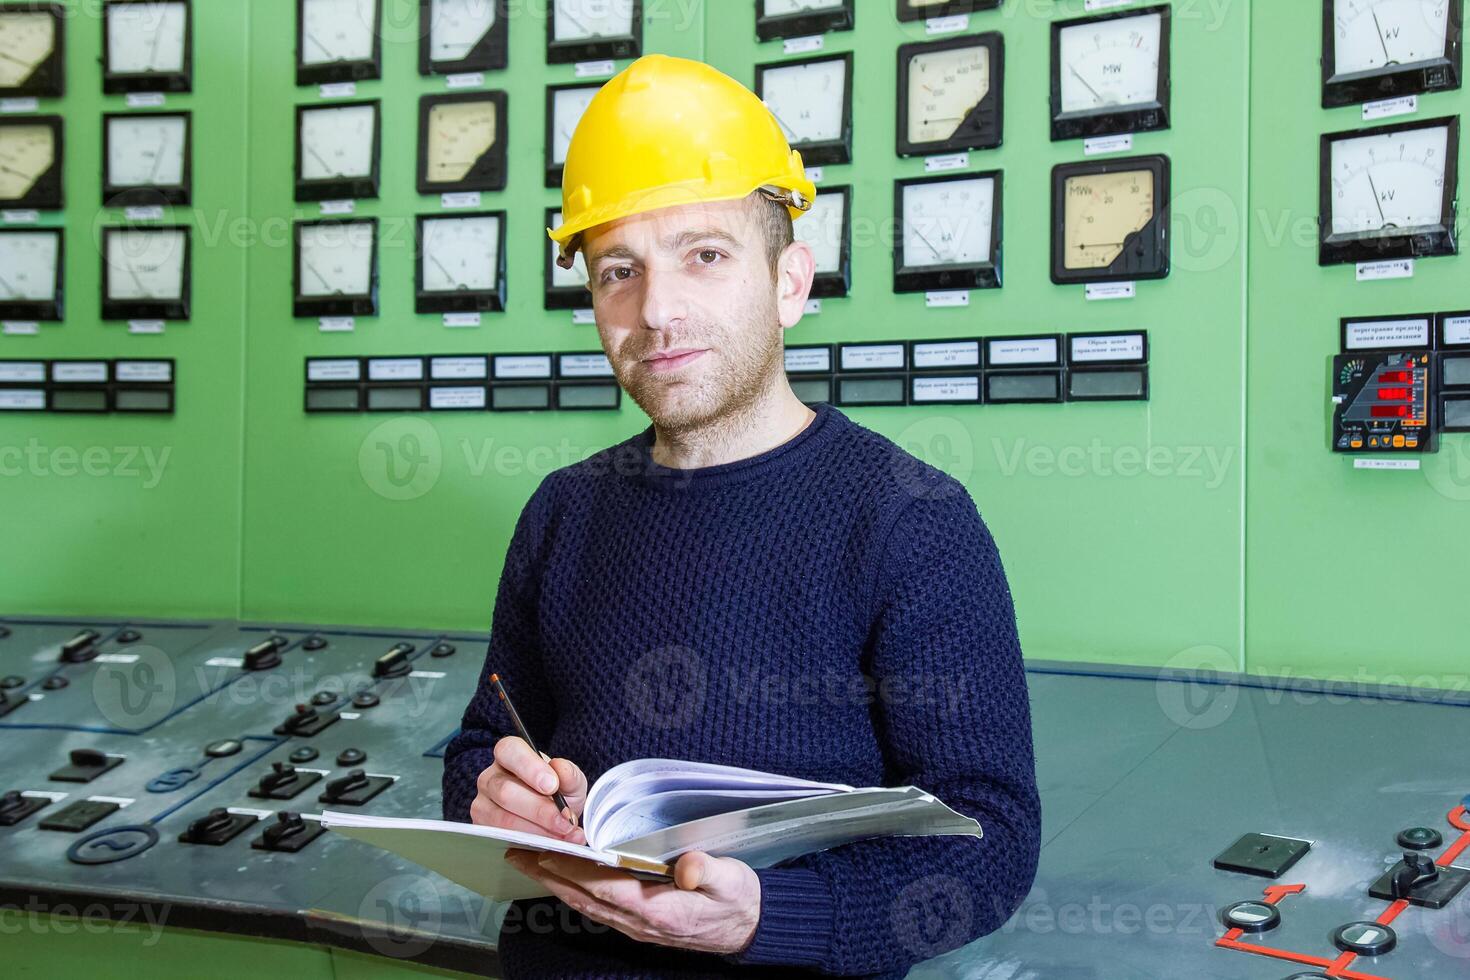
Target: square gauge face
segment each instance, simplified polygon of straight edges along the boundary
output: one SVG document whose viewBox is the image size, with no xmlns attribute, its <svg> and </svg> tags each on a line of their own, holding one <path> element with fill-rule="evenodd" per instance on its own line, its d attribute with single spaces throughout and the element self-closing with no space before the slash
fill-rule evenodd
<svg viewBox="0 0 1470 980">
<path fill-rule="evenodd" d="M 1170 6 L 1164 5 L 1054 22 L 1052 26 L 1052 78 L 1051 82 L 1052 140 L 1060 140 L 1166 129 L 1169 125 L 1170 89 Z"/>
<path fill-rule="evenodd" d="M 852 88 L 853 54 L 849 52 L 839 55 L 778 62 L 757 66 L 755 91 L 778 121 L 791 148 L 800 152 L 807 166 L 850 163 L 852 150 Z"/>
<path fill-rule="evenodd" d="M 185 226 L 135 226 L 103 228 L 103 268 L 102 283 L 104 319 L 151 319 L 188 320 L 191 284 L 190 265 L 190 230 Z"/>
<path fill-rule="evenodd" d="M 296 201 L 312 201 L 378 197 L 380 149 L 380 103 L 373 101 L 301 105 L 296 106 Z"/>
<path fill-rule="evenodd" d="M 894 292 L 999 288 L 1001 284 L 1001 246 L 1002 180 L 1000 171 L 901 180 L 895 183 L 895 226 L 897 230 L 894 253 Z"/>
<path fill-rule="evenodd" d="M 642 54 L 643 26 L 643 0 L 550 0 L 545 4 L 547 20 L 547 62 L 551 64 L 613 59 L 636 58 Z"/>
<path fill-rule="evenodd" d="M 1322 103 L 1325 108 L 1460 88 L 1463 69 L 1463 0 L 1323 0 Z"/>
<path fill-rule="evenodd" d="M 544 276 L 544 309 L 592 309 L 593 301 L 588 284 L 589 279 L 584 251 L 579 249 L 575 256 L 573 268 L 569 270 L 563 269 L 556 262 L 559 249 L 557 243 L 548 238 Z M 545 214 L 546 227 L 553 230 L 562 224 L 562 214 L 559 208 L 548 208 Z"/>
<path fill-rule="evenodd" d="M 855 0 L 756 0 L 756 27 L 758 40 L 765 41 L 790 37 L 804 37 L 832 31 L 852 30 L 854 23 Z"/>
<path fill-rule="evenodd" d="M 377 311 L 377 219 L 335 220 L 296 222 L 293 280 L 293 310 L 296 317 L 376 315 Z"/>
<path fill-rule="evenodd" d="M 0 117 L 0 209 L 60 209 L 64 204 L 63 164 L 63 121 L 59 115 Z"/>
<path fill-rule="evenodd" d="M 602 82 L 587 84 L 554 85 L 548 87 L 546 102 L 545 167 L 545 187 L 560 188 L 567 152 L 576 128 L 592 99 L 602 87 Z"/>
<path fill-rule="evenodd" d="M 508 0 L 420 0 L 420 35 L 419 68 L 421 74 L 452 74 L 505 69 L 508 63 Z"/>
<path fill-rule="evenodd" d="M 505 307 L 505 211 L 419 216 L 417 223 L 417 254 L 416 313 L 447 312 L 503 311 Z"/>
<path fill-rule="evenodd" d="M 59 3 L 7 3 L 0 7 L 0 97 L 61 97 L 65 91 L 65 13 Z"/>
<path fill-rule="evenodd" d="M 807 243 L 813 250 L 816 266 L 816 274 L 810 297 L 815 298 L 843 297 L 849 293 L 851 278 L 851 186 L 846 186 L 819 187 L 812 209 L 793 223 L 794 237 Z"/>
<path fill-rule="evenodd" d="M 54 321 L 62 319 L 63 233 L 61 229 L 38 229 L 0 229 L 0 285 L 0 318 L 11 320 L 40 320 Z"/>
<path fill-rule="evenodd" d="M 1001 5 L 1002 0 L 896 0 L 896 15 L 899 21 L 916 21 L 996 9 Z"/>
<path fill-rule="evenodd" d="M 1004 41 L 998 32 L 902 45 L 898 55 L 898 118 L 897 151 L 900 156 L 926 155 L 998 147 L 1002 144 L 1003 80 Z"/>
<path fill-rule="evenodd" d="M 381 78 L 381 44 L 382 0 L 297 0 L 297 85 L 307 85 Z"/>
<path fill-rule="evenodd" d="M 1167 214 L 1170 169 L 1168 157 L 1148 156 L 1099 162 L 1058 165 L 1053 171 L 1052 281 L 1057 284 L 1111 282 L 1162 278 L 1168 275 L 1170 256 Z"/>
<path fill-rule="evenodd" d="M 1319 263 L 1323 265 L 1449 255 L 1458 252 L 1455 230 L 1459 132 L 1459 118 L 1453 116 L 1323 135 L 1321 142 Z"/>
<path fill-rule="evenodd" d="M 506 187 L 507 131 L 507 94 L 502 91 L 477 91 L 450 95 L 421 97 L 418 157 L 418 191 L 422 194 L 474 191 L 499 191 Z"/>
<path fill-rule="evenodd" d="M 192 86 L 192 10 L 190 0 L 108 0 L 103 12 L 103 88 L 106 93 L 140 92 L 188 92 Z"/>
<path fill-rule="evenodd" d="M 183 205 L 189 203 L 191 192 L 191 161 L 190 114 L 177 112 L 139 113 L 104 114 L 104 163 L 103 204 L 109 206 Z"/>
</svg>

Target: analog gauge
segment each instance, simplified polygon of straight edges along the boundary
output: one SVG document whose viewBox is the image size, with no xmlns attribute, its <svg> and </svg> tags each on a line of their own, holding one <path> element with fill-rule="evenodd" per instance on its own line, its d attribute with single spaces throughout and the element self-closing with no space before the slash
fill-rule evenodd
<svg viewBox="0 0 1470 980">
<path fill-rule="evenodd" d="M 103 319 L 187 319 L 189 315 L 190 273 L 189 267 L 190 235 L 187 227 L 150 227 L 104 228 L 103 257 Z"/>
<path fill-rule="evenodd" d="M 415 310 L 420 313 L 441 312 L 503 311 L 505 300 L 504 258 L 505 223 L 503 211 L 438 217 L 421 216 L 418 220 L 418 278 Z"/>
<path fill-rule="evenodd" d="M 565 63 L 604 59 L 637 58 L 642 52 L 642 0 L 552 0 L 547 22 L 547 63 Z"/>
<path fill-rule="evenodd" d="M 919 155 L 998 147 L 1002 141 L 1003 38 L 998 32 L 903 45 L 899 51 L 899 123 L 897 147 L 900 156 Z"/>
<path fill-rule="evenodd" d="M 854 24 L 854 0 L 758 0 L 756 15 L 757 37 L 763 41 L 788 37 L 801 37 L 819 34 L 830 31 L 851 30 Z"/>
<path fill-rule="evenodd" d="M 103 89 L 109 93 L 138 91 L 173 92 L 188 91 L 191 87 L 192 53 L 191 10 L 187 0 L 110 0 L 104 12 Z"/>
<path fill-rule="evenodd" d="M 1055 22 L 1052 31 L 1052 140 L 1164 129 L 1168 127 L 1170 7 L 1162 6 Z"/>
<path fill-rule="evenodd" d="M 20 320 L 61 320 L 61 299 L 63 236 L 61 229 L 12 230 L 0 230 L 0 318 Z"/>
<path fill-rule="evenodd" d="M 508 62 L 507 39 L 508 12 L 506 0 L 421 0 L 420 74 L 445 74 L 504 69 Z"/>
<path fill-rule="evenodd" d="M 0 96 L 60 96 L 64 94 L 64 12 L 58 3 L 30 3 L 26 4 L 8 4 L 0 8 Z"/>
<path fill-rule="evenodd" d="M 601 83 L 550 86 L 547 91 L 547 125 L 545 151 L 545 186 L 549 188 L 560 188 L 566 155 L 575 129 L 591 100 L 601 88 Z"/>
<path fill-rule="evenodd" d="M 298 43 L 297 48 L 297 85 L 357 80 L 381 77 L 381 0 L 297 0 Z"/>
<path fill-rule="evenodd" d="M 997 171 L 985 173 L 899 181 L 896 185 L 895 218 L 901 231 L 895 250 L 895 292 L 987 288 L 1000 286 L 1001 174 Z"/>
<path fill-rule="evenodd" d="M 61 117 L 52 115 L 0 119 L 0 206 L 10 209 L 59 209 L 63 204 L 62 162 L 63 158 L 63 129 Z"/>
<path fill-rule="evenodd" d="M 189 113 L 129 113 L 104 115 L 104 133 L 105 153 L 104 204 L 189 204 L 191 178 L 190 117 Z"/>
<path fill-rule="evenodd" d="M 473 92 L 454 95 L 422 97 L 420 105 L 420 131 L 418 191 L 425 194 L 449 192 L 504 190 L 506 174 L 506 96 L 504 92 Z"/>
<path fill-rule="evenodd" d="M 900 21 L 913 21 L 971 13 L 976 11 L 994 9 L 1000 6 L 1002 0 L 897 0 L 896 14 Z"/>
<path fill-rule="evenodd" d="M 850 52 L 836 57 L 826 56 L 757 66 L 755 90 L 777 120 L 792 148 L 801 152 L 803 160 L 807 165 L 851 163 L 852 113 L 852 77 L 853 57 Z"/>
<path fill-rule="evenodd" d="M 1324 5 L 1323 46 L 1323 106 L 1331 107 L 1461 87 L 1462 66 L 1463 3 L 1459 0 L 1328 0 Z"/>
<path fill-rule="evenodd" d="M 1318 255 L 1322 264 L 1452 254 L 1457 250 L 1454 231 L 1456 174 L 1458 170 L 1458 118 L 1447 117 L 1409 124 L 1331 134 L 1322 137 L 1322 236 Z"/>
<path fill-rule="evenodd" d="M 378 195 L 380 142 L 379 104 L 376 100 L 367 102 L 297 106 L 296 201 L 370 197 Z"/>
<path fill-rule="evenodd" d="M 1164 277 L 1168 271 L 1167 226 L 1160 213 L 1168 197 L 1168 159 L 1158 156 L 1100 163 L 1061 165 L 1053 170 L 1053 281 L 1059 283 L 1119 281 Z"/>
<path fill-rule="evenodd" d="M 294 315 L 298 317 L 374 315 L 377 311 L 377 254 L 376 241 L 377 223 L 375 219 L 300 221 L 295 226 L 296 256 L 294 282 Z"/>
<path fill-rule="evenodd" d="M 850 285 L 850 257 L 851 249 L 849 216 L 851 195 L 850 185 L 820 189 L 810 210 L 792 225 L 795 237 L 811 246 L 815 258 L 816 274 L 810 297 L 815 298 L 847 296 Z"/>
<path fill-rule="evenodd" d="M 544 267 L 544 308 L 549 309 L 590 309 L 593 303 L 588 284 L 589 278 L 585 261 L 585 252 L 579 249 L 575 257 L 573 269 L 563 269 L 556 262 L 559 250 L 557 243 L 548 239 L 547 263 Z M 548 229 L 556 229 L 563 222 L 560 209 L 550 208 L 546 212 L 546 225 Z"/>
</svg>

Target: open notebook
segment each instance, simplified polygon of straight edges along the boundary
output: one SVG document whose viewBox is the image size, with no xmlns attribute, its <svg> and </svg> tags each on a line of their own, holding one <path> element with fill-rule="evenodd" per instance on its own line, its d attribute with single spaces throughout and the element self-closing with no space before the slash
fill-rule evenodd
<svg viewBox="0 0 1470 980">
<path fill-rule="evenodd" d="M 930 794 L 912 786 L 863 788 L 811 781 L 740 768 L 670 759 L 639 759 L 610 768 L 590 788 L 581 821 L 588 843 L 579 845 L 536 834 L 430 819 L 382 817 L 326 810 L 319 816 L 324 827 L 395 853 L 488 898 L 505 901 L 549 895 L 547 890 L 503 861 L 501 854 L 510 846 L 575 855 L 651 878 L 667 879 L 677 855 L 692 850 L 738 858 L 754 868 L 768 867 L 790 858 L 868 838 L 895 835 L 983 835 L 978 822 L 951 809 Z"/>
</svg>

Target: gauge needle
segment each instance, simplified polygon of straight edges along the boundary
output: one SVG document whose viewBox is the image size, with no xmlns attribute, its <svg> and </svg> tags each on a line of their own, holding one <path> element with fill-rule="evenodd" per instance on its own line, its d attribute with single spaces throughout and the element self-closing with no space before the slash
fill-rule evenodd
<svg viewBox="0 0 1470 980">
<path fill-rule="evenodd" d="M 944 258 L 940 252 L 916 226 L 913 229 L 915 235 L 919 237 L 933 253 L 937 259 Z"/>
<path fill-rule="evenodd" d="M 27 62 L 15 57 L 7 52 L 0 51 L 0 56 L 16 64 L 26 68 L 32 67 L 31 63 Z"/>
<path fill-rule="evenodd" d="M 18 171 L 6 165 L 0 164 L 0 170 L 22 178 L 28 179 L 34 176 L 32 175 Z"/>
<path fill-rule="evenodd" d="M 1387 220 L 1381 205 L 1381 201 L 1370 171 L 1367 175 L 1373 195 L 1380 217 L 1381 222 L 1387 226 Z"/>
<path fill-rule="evenodd" d="M 1105 101 L 1101 95 L 1097 92 L 1076 69 L 1074 66 L 1069 63 L 1068 67 L 1071 72 L 1092 94 L 1099 103 L 1103 103 Z"/>
<path fill-rule="evenodd" d="M 459 282 L 439 260 L 436 256 L 430 255 L 431 259 L 455 288 L 463 288 L 464 284 Z"/>
<path fill-rule="evenodd" d="M 1375 25 L 1385 57 L 1386 63 L 1391 64 L 1397 63 L 1390 56 L 1386 46 L 1386 41 L 1375 10 L 1371 11 Z"/>
<path fill-rule="evenodd" d="M 0 276 L 0 285 L 3 285 L 9 296 L 14 296 L 18 295 L 18 292 L 12 284 L 2 276 Z"/>
<path fill-rule="evenodd" d="M 325 278 L 310 262 L 303 259 L 303 264 L 329 291 L 333 289 L 332 285 Z M 335 291 L 340 292 L 340 290 Z"/>
<path fill-rule="evenodd" d="M 560 15 L 565 17 L 586 33 L 590 37 L 602 36 L 568 13 L 563 13 Z"/>
<path fill-rule="evenodd" d="M 317 47 L 331 60 L 341 60 L 338 56 L 328 49 L 312 34 L 308 32 L 306 35 L 307 39 Z"/>
<path fill-rule="evenodd" d="M 158 58 L 158 50 L 163 34 L 160 24 L 160 29 L 155 32 L 152 48 L 150 54 L 147 70 L 152 71 L 156 69 Z"/>
<path fill-rule="evenodd" d="M 158 172 L 164 157 L 163 151 L 167 143 L 167 137 L 166 134 L 155 152 L 155 157 L 154 164 L 148 183 L 153 184 L 157 182 Z"/>
<path fill-rule="evenodd" d="M 780 125 L 785 129 L 792 139 L 796 139 L 797 137 L 795 130 L 786 123 L 782 117 L 773 110 L 771 110 L 771 114 L 775 117 Z"/>
<path fill-rule="evenodd" d="M 317 153 L 313 147 L 308 146 L 306 149 L 312 156 L 316 158 L 328 175 L 334 175 L 341 176 L 334 173 L 331 166 Z"/>
<path fill-rule="evenodd" d="M 136 270 L 131 267 L 128 267 L 127 271 L 137 286 L 140 293 L 146 296 L 148 292 L 146 288 L 137 274 Z"/>
</svg>

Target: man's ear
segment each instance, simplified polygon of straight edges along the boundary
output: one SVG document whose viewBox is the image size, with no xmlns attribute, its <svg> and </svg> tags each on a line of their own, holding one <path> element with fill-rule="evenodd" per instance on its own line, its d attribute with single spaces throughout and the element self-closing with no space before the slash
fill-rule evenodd
<svg viewBox="0 0 1470 980">
<path fill-rule="evenodd" d="M 810 244 L 798 239 L 787 246 L 778 261 L 776 282 L 778 315 L 782 328 L 790 328 L 801 320 L 813 285 L 815 273 L 815 259 Z"/>
</svg>

